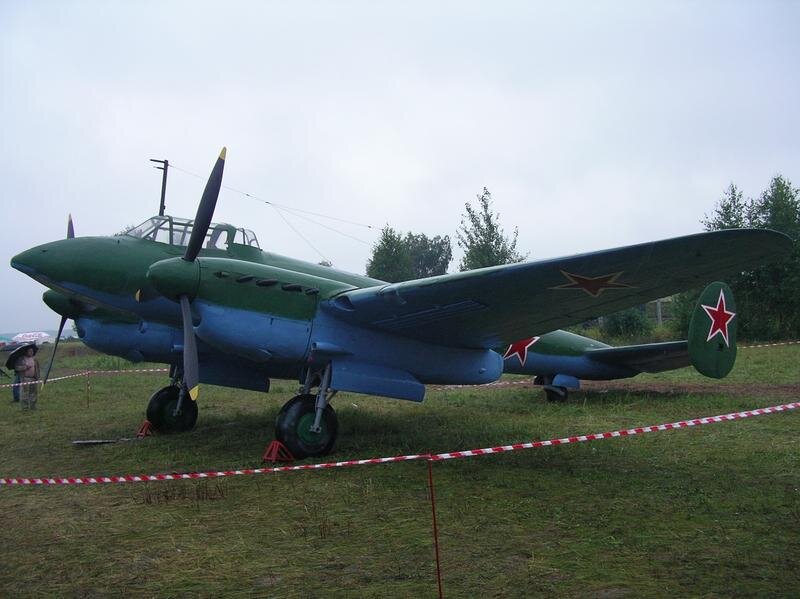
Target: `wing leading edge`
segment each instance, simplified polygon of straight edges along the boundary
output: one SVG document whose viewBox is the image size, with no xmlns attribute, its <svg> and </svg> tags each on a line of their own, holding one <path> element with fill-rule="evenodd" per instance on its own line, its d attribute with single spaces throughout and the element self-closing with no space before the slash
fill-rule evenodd
<svg viewBox="0 0 800 599">
<path fill-rule="evenodd" d="M 710 281 L 756 267 L 787 255 L 791 248 L 791 239 L 772 230 L 738 229 L 704 233 L 543 261 L 506 265 L 343 292 L 324 305 L 337 319 L 439 345 L 488 349 L 509 344 L 523 336 L 538 335 L 689 289 L 700 287 Z"/>
</svg>

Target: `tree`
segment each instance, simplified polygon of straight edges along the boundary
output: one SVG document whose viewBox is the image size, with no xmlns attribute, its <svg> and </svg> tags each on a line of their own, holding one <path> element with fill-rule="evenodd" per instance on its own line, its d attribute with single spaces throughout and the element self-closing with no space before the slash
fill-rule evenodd
<svg viewBox="0 0 800 599">
<path fill-rule="evenodd" d="M 794 241 L 792 253 L 788 258 L 733 277 L 729 282 L 734 292 L 738 309 L 737 319 L 741 336 L 755 339 L 796 338 L 800 333 L 800 191 L 780 174 L 772 179 L 768 188 L 756 199 L 742 200 L 742 195 L 733 184 L 729 186 L 710 217 L 706 215 L 702 222 L 707 230 L 748 227 L 773 229 L 789 235 Z M 688 295 L 680 300 L 688 303 Z"/>
<path fill-rule="evenodd" d="M 714 213 L 709 217 L 707 214 L 701 221 L 707 231 L 737 228 L 744 228 L 746 225 L 746 214 L 748 210 L 748 203 L 742 200 L 742 194 L 733 182 L 729 186 L 723 193 L 723 198 L 716 204 Z"/>
<path fill-rule="evenodd" d="M 425 234 L 408 233 L 404 236 L 387 225 L 382 229 L 380 239 L 373 249 L 373 253 L 367 264 L 366 272 L 368 276 L 390 282 L 399 282 L 413 279 L 424 278 L 445 273 L 452 258 L 452 250 L 449 236 L 428 238 Z"/>
<path fill-rule="evenodd" d="M 485 186 L 482 193 L 477 196 L 477 206 L 474 207 L 468 203 L 465 204 L 466 214 L 462 215 L 462 219 L 457 234 L 458 244 L 465 252 L 459 266 L 461 271 L 496 265 L 520 262 L 526 259 L 528 255 L 521 255 L 516 251 L 518 228 L 515 227 L 512 240 L 507 238 L 499 224 L 499 215 L 491 212 L 491 194 Z"/>
<path fill-rule="evenodd" d="M 437 275 L 445 274 L 452 259 L 452 249 L 449 236 L 428 238 L 425 234 L 413 234 L 409 232 L 405 238 L 405 242 L 408 246 L 412 261 L 412 267 L 414 274 L 414 278 L 425 278 Z"/>
<path fill-rule="evenodd" d="M 773 178 L 768 189 L 756 200 L 751 202 L 747 215 L 747 225 L 751 227 L 767 228 L 782 232 L 791 237 L 794 242 L 791 255 L 785 259 L 744 274 L 739 281 L 745 293 L 744 298 L 752 331 L 761 333 L 772 339 L 783 338 L 796 338 L 800 333 L 800 190 L 793 188 L 789 181 L 779 175 Z"/>
</svg>

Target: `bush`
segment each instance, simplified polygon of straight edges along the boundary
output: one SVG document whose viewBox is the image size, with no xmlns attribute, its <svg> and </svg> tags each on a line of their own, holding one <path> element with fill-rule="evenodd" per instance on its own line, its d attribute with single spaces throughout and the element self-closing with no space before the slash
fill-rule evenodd
<svg viewBox="0 0 800 599">
<path fill-rule="evenodd" d="M 602 331 L 605 336 L 617 338 L 619 337 L 630 338 L 646 336 L 652 331 L 652 325 L 641 308 L 635 307 L 612 314 L 603 318 L 601 328 Z"/>
</svg>

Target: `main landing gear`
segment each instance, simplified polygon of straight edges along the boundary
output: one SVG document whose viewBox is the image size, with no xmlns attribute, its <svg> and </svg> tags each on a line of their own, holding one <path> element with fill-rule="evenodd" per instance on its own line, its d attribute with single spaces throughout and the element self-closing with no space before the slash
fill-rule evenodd
<svg viewBox="0 0 800 599">
<path fill-rule="evenodd" d="M 191 400 L 182 379 L 176 372 L 171 384 L 157 391 L 151 396 L 146 411 L 147 419 L 158 433 L 170 433 L 185 432 L 193 429 L 196 423 L 198 415 L 198 408 L 196 402 Z"/>
<path fill-rule="evenodd" d="M 335 443 L 338 431 L 338 420 L 334 410 L 328 403 L 335 396 L 336 391 L 329 388 L 331 377 L 331 367 L 329 363 L 322 372 L 309 370 L 299 394 L 287 402 L 280 411 L 276 419 L 275 434 L 276 438 L 285 445 L 296 459 L 322 456 L 330 453 Z M 319 386 L 316 394 L 311 393 L 312 386 Z"/>
<path fill-rule="evenodd" d="M 291 453 L 296 459 L 322 456 L 332 452 L 338 433 L 338 421 L 335 411 L 329 403 L 337 392 L 330 389 L 331 368 L 330 363 L 322 369 L 309 369 L 299 393 L 282 407 L 276 419 L 275 436 Z M 194 428 L 198 415 L 198 405 L 190 398 L 179 373 L 174 373 L 172 383 L 154 393 L 150 399 L 147 409 L 147 418 L 155 430 L 161 433 L 173 433 L 189 431 Z M 311 393 L 313 387 L 317 387 L 317 393 Z"/>
</svg>

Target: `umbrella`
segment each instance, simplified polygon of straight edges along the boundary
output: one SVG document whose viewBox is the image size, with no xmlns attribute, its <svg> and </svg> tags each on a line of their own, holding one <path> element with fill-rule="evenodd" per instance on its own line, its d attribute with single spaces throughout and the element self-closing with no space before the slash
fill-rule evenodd
<svg viewBox="0 0 800 599">
<path fill-rule="evenodd" d="M 52 336 L 47 333 L 39 331 L 40 332 L 32 332 L 22 333 L 15 335 L 12 339 L 12 341 L 17 342 L 28 342 L 26 343 L 34 342 L 39 343 L 50 342 L 53 340 Z"/>
<path fill-rule="evenodd" d="M 36 343 L 21 343 L 8 345 L 2 348 L 2 351 L 10 351 L 10 354 L 5 363 L 5 367 L 10 370 L 13 370 L 15 363 L 19 357 L 23 355 L 26 349 L 30 347 L 34 348 L 34 355 L 38 350 Z"/>
</svg>

